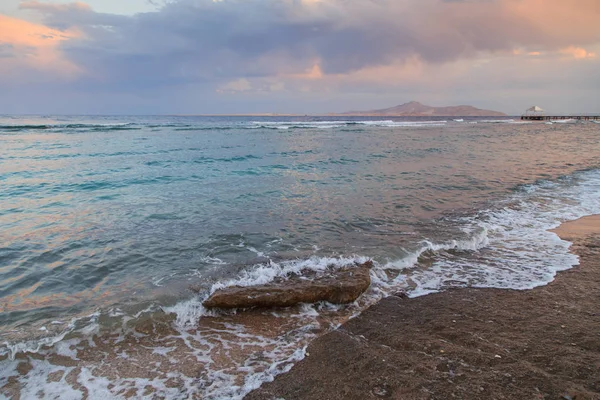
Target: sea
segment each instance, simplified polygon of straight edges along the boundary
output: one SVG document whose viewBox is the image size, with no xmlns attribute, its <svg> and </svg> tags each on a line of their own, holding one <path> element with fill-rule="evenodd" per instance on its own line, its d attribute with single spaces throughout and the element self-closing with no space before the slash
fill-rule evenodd
<svg viewBox="0 0 600 400">
<path fill-rule="evenodd" d="M 568 120 L 551 123 L 521 121 L 517 118 L 453 118 L 114 116 L 0 116 L 0 398 L 89 399 L 238 399 L 307 357 L 306 348 L 310 341 L 334 329 L 385 297 L 402 290 L 412 297 L 463 287 L 527 290 L 550 283 L 559 271 L 577 266 L 578 258 L 569 252 L 570 244 L 549 231 L 564 222 L 600 212 L 600 124 Z M 305 304 L 286 309 L 217 311 L 205 309 L 201 303 L 218 288 L 262 284 L 299 275 L 319 276 L 372 259 L 371 286 L 355 303 L 341 306 L 327 303 Z"/>
</svg>

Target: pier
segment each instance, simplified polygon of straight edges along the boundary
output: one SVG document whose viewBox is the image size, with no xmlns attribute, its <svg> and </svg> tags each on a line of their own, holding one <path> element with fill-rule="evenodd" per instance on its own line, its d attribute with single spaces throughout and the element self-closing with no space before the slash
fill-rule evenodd
<svg viewBox="0 0 600 400">
<path fill-rule="evenodd" d="M 545 115 L 522 115 L 520 120 L 541 121 L 564 120 L 571 120 L 589 121 L 593 120 L 600 121 L 600 115 L 590 116 L 583 116 L 581 115 L 577 116 L 569 115 L 565 116 Z"/>
<path fill-rule="evenodd" d="M 525 113 L 521 116 L 521 120 L 538 121 L 568 120 L 585 121 L 600 121 L 600 115 L 546 115 L 545 110 L 537 106 L 532 106 L 531 108 L 527 109 Z"/>
</svg>

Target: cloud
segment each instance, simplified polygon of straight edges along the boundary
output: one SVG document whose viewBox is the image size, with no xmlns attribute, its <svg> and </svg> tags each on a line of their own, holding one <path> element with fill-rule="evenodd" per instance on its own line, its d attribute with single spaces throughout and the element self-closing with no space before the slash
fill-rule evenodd
<svg viewBox="0 0 600 400">
<path fill-rule="evenodd" d="M 193 79 L 224 76 L 265 76 L 277 73 L 303 73 L 318 58 L 323 74 L 335 74 L 355 71 L 363 68 L 389 64 L 416 56 L 429 63 L 441 63 L 474 56 L 482 52 L 510 51 L 517 46 L 536 50 L 582 46 L 599 40 L 598 15 L 598 2 L 594 0 L 581 0 L 575 8 L 562 1 L 516 0 L 443 2 L 438 0 L 382 0 L 376 1 L 344 0 L 301 1 L 287 0 L 182 0 L 169 3 L 157 12 L 140 14 L 132 17 L 95 13 L 85 3 L 52 4 L 29 1 L 21 4 L 21 8 L 43 12 L 48 25 L 61 29 L 75 26 L 87 33 L 86 49 L 72 49 L 73 60 L 85 64 L 86 59 L 76 52 L 94 51 L 95 60 L 108 63 L 135 62 L 134 57 L 140 57 L 146 62 L 164 57 L 171 57 L 171 67 L 166 66 L 170 76 Z"/>
<path fill-rule="evenodd" d="M 13 80 L 20 77 L 24 79 L 29 80 L 41 71 L 50 72 L 56 77 L 72 77 L 80 72 L 79 68 L 73 63 L 66 59 L 60 47 L 62 43 L 76 38 L 79 33 L 75 30 L 60 31 L 45 26 L 6 16 L 0 14 L 0 56 L 3 60 L 0 66 L 2 74 L 1 80 Z"/>
<path fill-rule="evenodd" d="M 306 69 L 304 72 L 295 74 L 283 75 L 282 74 L 282 78 L 301 80 L 318 80 L 323 79 L 324 75 L 319 62 L 315 62 L 315 64 L 311 67 Z"/>
<path fill-rule="evenodd" d="M 22 9 L 40 13 L 47 28 L 59 33 L 79 32 L 53 48 L 84 72 L 76 84 L 81 90 L 110 92 L 143 93 L 187 86 L 206 94 L 264 92 L 277 93 L 296 90 L 300 92 L 354 90 L 362 84 L 375 86 L 373 90 L 379 90 L 388 80 L 393 88 L 416 80 L 426 86 L 428 81 L 442 81 L 443 76 L 433 79 L 428 74 L 435 73 L 457 78 L 486 63 L 485 71 L 494 72 L 494 59 L 508 57 L 523 68 L 534 68 L 534 61 L 568 56 L 574 61 L 590 60 L 600 42 L 600 3 L 596 0 L 579 0 L 576 7 L 560 0 L 244 0 L 173 0 L 164 4 L 156 11 L 129 16 L 97 13 L 84 3 L 53 4 L 30 0 L 20 4 Z"/>
<path fill-rule="evenodd" d="M 570 46 L 566 48 L 561 50 L 561 53 L 572 56 L 573 58 L 578 59 L 595 58 L 596 54 L 592 52 L 589 52 L 585 49 L 580 47 Z"/>
<path fill-rule="evenodd" d="M 246 92 L 252 90 L 252 86 L 250 82 L 244 78 L 229 82 L 217 89 L 218 92 L 223 93 L 229 93 Z"/>
</svg>

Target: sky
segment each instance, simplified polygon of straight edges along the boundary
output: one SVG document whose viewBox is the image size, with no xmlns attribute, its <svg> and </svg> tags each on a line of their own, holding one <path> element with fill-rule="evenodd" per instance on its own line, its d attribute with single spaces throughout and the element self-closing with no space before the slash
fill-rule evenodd
<svg viewBox="0 0 600 400">
<path fill-rule="evenodd" d="M 517 115 L 534 104 L 554 113 L 600 113 L 600 0 L 527 0 L 92 0 L 71 2 L 54 0 L 0 0 L 0 114 L 184 114 L 285 113 L 318 114 L 389 107 L 414 100 L 434 106 L 467 104 Z"/>
</svg>

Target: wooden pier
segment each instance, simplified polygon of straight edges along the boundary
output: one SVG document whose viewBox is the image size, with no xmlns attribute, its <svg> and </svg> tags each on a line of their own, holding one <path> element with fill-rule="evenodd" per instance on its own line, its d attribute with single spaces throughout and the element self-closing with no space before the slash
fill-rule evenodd
<svg viewBox="0 0 600 400">
<path fill-rule="evenodd" d="M 590 121 L 594 120 L 596 121 L 600 121 L 600 115 L 592 115 L 584 116 L 580 115 L 578 116 L 568 115 L 564 116 L 544 115 L 522 115 L 520 120 L 539 121 L 567 120 Z"/>
</svg>

